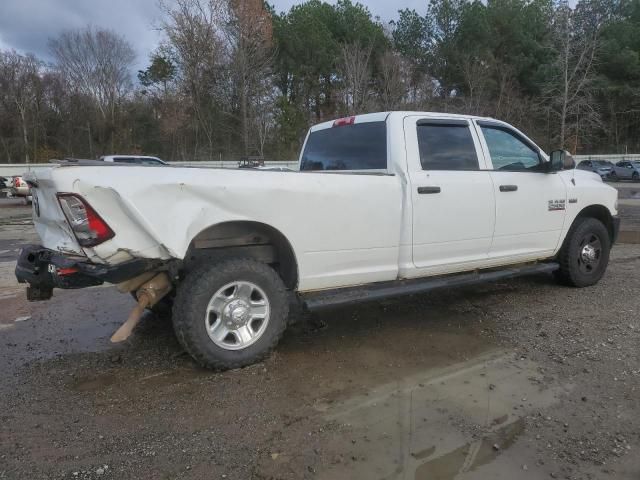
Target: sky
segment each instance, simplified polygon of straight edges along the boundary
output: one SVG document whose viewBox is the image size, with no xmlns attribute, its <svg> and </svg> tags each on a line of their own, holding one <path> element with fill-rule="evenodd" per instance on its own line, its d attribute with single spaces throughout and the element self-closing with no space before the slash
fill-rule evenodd
<svg viewBox="0 0 640 480">
<path fill-rule="evenodd" d="M 137 54 L 135 70 L 147 67 L 150 52 L 154 50 L 162 37 L 157 28 L 162 15 L 157 0 L 0 0 L 0 49 L 14 49 L 22 53 L 30 52 L 45 60 L 50 60 L 47 43 L 48 39 L 65 30 L 82 28 L 89 24 L 96 27 L 111 29 L 123 36 L 134 46 Z M 398 10 L 405 8 L 414 9 L 423 14 L 426 10 L 427 0 L 359 0 L 362 4 L 366 5 L 374 16 L 378 16 L 385 21 L 396 19 Z M 278 12 L 285 11 L 295 4 L 303 3 L 299 0 L 270 0 Z"/>
<path fill-rule="evenodd" d="M 22 53 L 31 52 L 44 59 L 49 59 L 47 40 L 65 30 L 82 28 L 89 24 L 97 27 L 111 29 L 124 36 L 135 48 L 137 55 L 135 69 L 145 68 L 150 53 L 157 45 L 161 37 L 158 31 L 158 24 L 161 18 L 161 11 L 158 5 L 158 0 L 0 0 L 0 49 L 12 48 Z M 378 15 L 385 20 L 397 18 L 397 10 L 401 8 L 413 8 L 424 13 L 426 9 L 426 0 L 365 0 L 360 2 L 368 6 L 373 15 Z M 285 11 L 301 0 L 270 0 L 278 12 Z"/>
</svg>

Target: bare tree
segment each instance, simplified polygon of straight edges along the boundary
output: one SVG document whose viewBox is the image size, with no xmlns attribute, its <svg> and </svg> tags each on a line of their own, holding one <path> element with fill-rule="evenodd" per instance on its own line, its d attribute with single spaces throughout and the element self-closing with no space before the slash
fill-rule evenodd
<svg viewBox="0 0 640 480">
<path fill-rule="evenodd" d="M 225 22 L 225 31 L 229 56 L 229 67 L 234 91 L 237 98 L 243 148 L 245 156 L 250 152 L 249 131 L 252 125 L 260 124 L 262 135 L 268 132 L 262 129 L 266 124 L 257 115 L 264 117 L 265 108 L 265 102 L 270 98 L 273 57 L 272 20 L 262 0 L 229 0 Z M 265 137 L 258 137 L 260 146 L 257 150 L 263 151 Z"/>
<path fill-rule="evenodd" d="M 408 87 L 406 81 L 408 68 L 404 63 L 403 59 L 399 53 L 388 50 L 381 55 L 379 62 L 379 77 L 378 81 L 379 89 L 380 104 L 383 110 L 391 110 L 396 109 L 401 105 L 407 94 Z"/>
<path fill-rule="evenodd" d="M 580 16 L 580 11 L 571 9 L 564 0 L 557 8 L 553 22 L 553 31 L 557 33 L 555 38 L 556 58 L 554 73 L 545 87 L 545 94 L 559 120 L 559 143 L 561 148 L 567 147 L 567 139 L 570 134 L 575 135 L 574 150 L 578 147 L 578 137 L 582 128 L 600 123 L 599 114 L 593 101 L 593 85 L 595 77 L 595 60 L 599 45 L 599 38 L 602 22 L 592 18 L 586 23 Z"/>
<path fill-rule="evenodd" d="M 55 66 L 71 89 L 79 94 L 84 95 L 92 99 L 106 127 L 111 144 L 111 149 L 114 150 L 114 130 L 116 122 L 116 111 L 122 100 L 132 88 L 130 70 L 135 58 L 135 54 L 130 44 L 122 37 L 111 31 L 88 27 L 84 29 L 64 32 L 48 43 L 55 60 Z"/>
<path fill-rule="evenodd" d="M 373 48 L 372 42 L 365 46 L 359 43 L 346 44 L 342 48 L 342 69 L 344 84 L 344 102 L 349 114 L 355 114 L 363 111 L 369 93 L 369 84 L 371 76 L 370 60 Z"/>
<path fill-rule="evenodd" d="M 15 118 L 23 145 L 24 160 L 28 164 L 30 160 L 29 149 L 29 123 L 37 112 L 37 104 L 40 87 L 40 70 L 42 66 L 42 62 L 38 60 L 32 55 L 23 56 L 14 51 L 0 52 L 0 103 L 4 114 L 9 118 Z M 3 144 L 6 150 L 5 140 Z"/>
<path fill-rule="evenodd" d="M 466 89 L 465 102 L 465 111 L 469 113 L 478 114 L 484 113 L 485 108 L 484 104 L 487 97 L 487 92 L 489 85 L 489 73 L 491 68 L 487 61 L 467 55 L 461 59 L 461 69 L 465 84 Z"/>
<path fill-rule="evenodd" d="M 213 153 L 216 125 L 220 112 L 224 107 L 219 100 L 226 96 L 224 81 L 226 73 L 224 66 L 226 54 L 222 30 L 227 0 L 177 0 L 170 3 L 160 3 L 166 14 L 162 27 L 177 64 L 178 70 L 178 81 L 186 95 L 189 106 L 195 118 L 194 156 L 198 157 L 199 141 L 199 134 L 201 131 L 207 142 L 209 154 Z"/>
</svg>

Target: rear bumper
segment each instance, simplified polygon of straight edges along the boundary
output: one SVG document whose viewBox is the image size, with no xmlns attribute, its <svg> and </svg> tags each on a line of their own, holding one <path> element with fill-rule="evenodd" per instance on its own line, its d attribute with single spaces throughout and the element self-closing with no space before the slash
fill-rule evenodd
<svg viewBox="0 0 640 480">
<path fill-rule="evenodd" d="M 30 284 L 27 290 L 27 299 L 32 301 L 51 299 L 53 288 L 72 289 L 82 288 L 99 285 L 103 283 L 119 283 L 158 267 L 161 262 L 156 260 L 142 259 L 136 259 L 116 265 L 108 265 L 92 263 L 85 258 L 69 256 L 50 250 L 38 245 L 29 245 L 22 249 L 15 271 L 18 282 Z"/>
</svg>

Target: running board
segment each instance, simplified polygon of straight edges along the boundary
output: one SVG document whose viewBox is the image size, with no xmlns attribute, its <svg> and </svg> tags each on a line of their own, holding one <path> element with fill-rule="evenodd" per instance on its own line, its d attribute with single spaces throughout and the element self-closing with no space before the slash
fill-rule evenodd
<svg viewBox="0 0 640 480">
<path fill-rule="evenodd" d="M 390 281 L 336 289 L 316 291 L 300 294 L 304 305 L 310 311 L 380 300 L 388 298 L 417 294 L 443 288 L 472 285 L 481 283 L 514 278 L 527 275 L 546 273 L 551 273 L 559 268 L 559 263 L 549 262 L 496 270 L 475 271 L 471 273 L 456 274 L 415 279 Z"/>
</svg>

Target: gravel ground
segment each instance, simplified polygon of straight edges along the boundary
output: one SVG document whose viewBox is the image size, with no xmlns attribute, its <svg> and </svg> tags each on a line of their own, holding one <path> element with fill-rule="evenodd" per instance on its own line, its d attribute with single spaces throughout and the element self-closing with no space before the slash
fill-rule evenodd
<svg viewBox="0 0 640 480">
<path fill-rule="evenodd" d="M 111 287 L 57 292 L 49 303 L 26 304 L 20 287 L 12 284 L 10 258 L 21 244 L 34 240 L 24 207 L 0 205 L 0 442 L 0 479 L 98 478 L 281 479 L 319 478 L 328 479 L 510 479 L 515 478 L 640 479 L 639 340 L 640 245 L 619 245 L 614 249 L 609 270 L 600 285 L 584 289 L 559 288 L 547 275 L 440 292 L 323 313 L 318 324 L 298 324 L 289 330 L 274 355 L 263 363 L 237 371 L 214 373 L 197 368 L 176 342 L 169 320 L 148 314 L 126 345 L 112 346 L 107 340 L 133 307 L 132 300 Z"/>
</svg>

